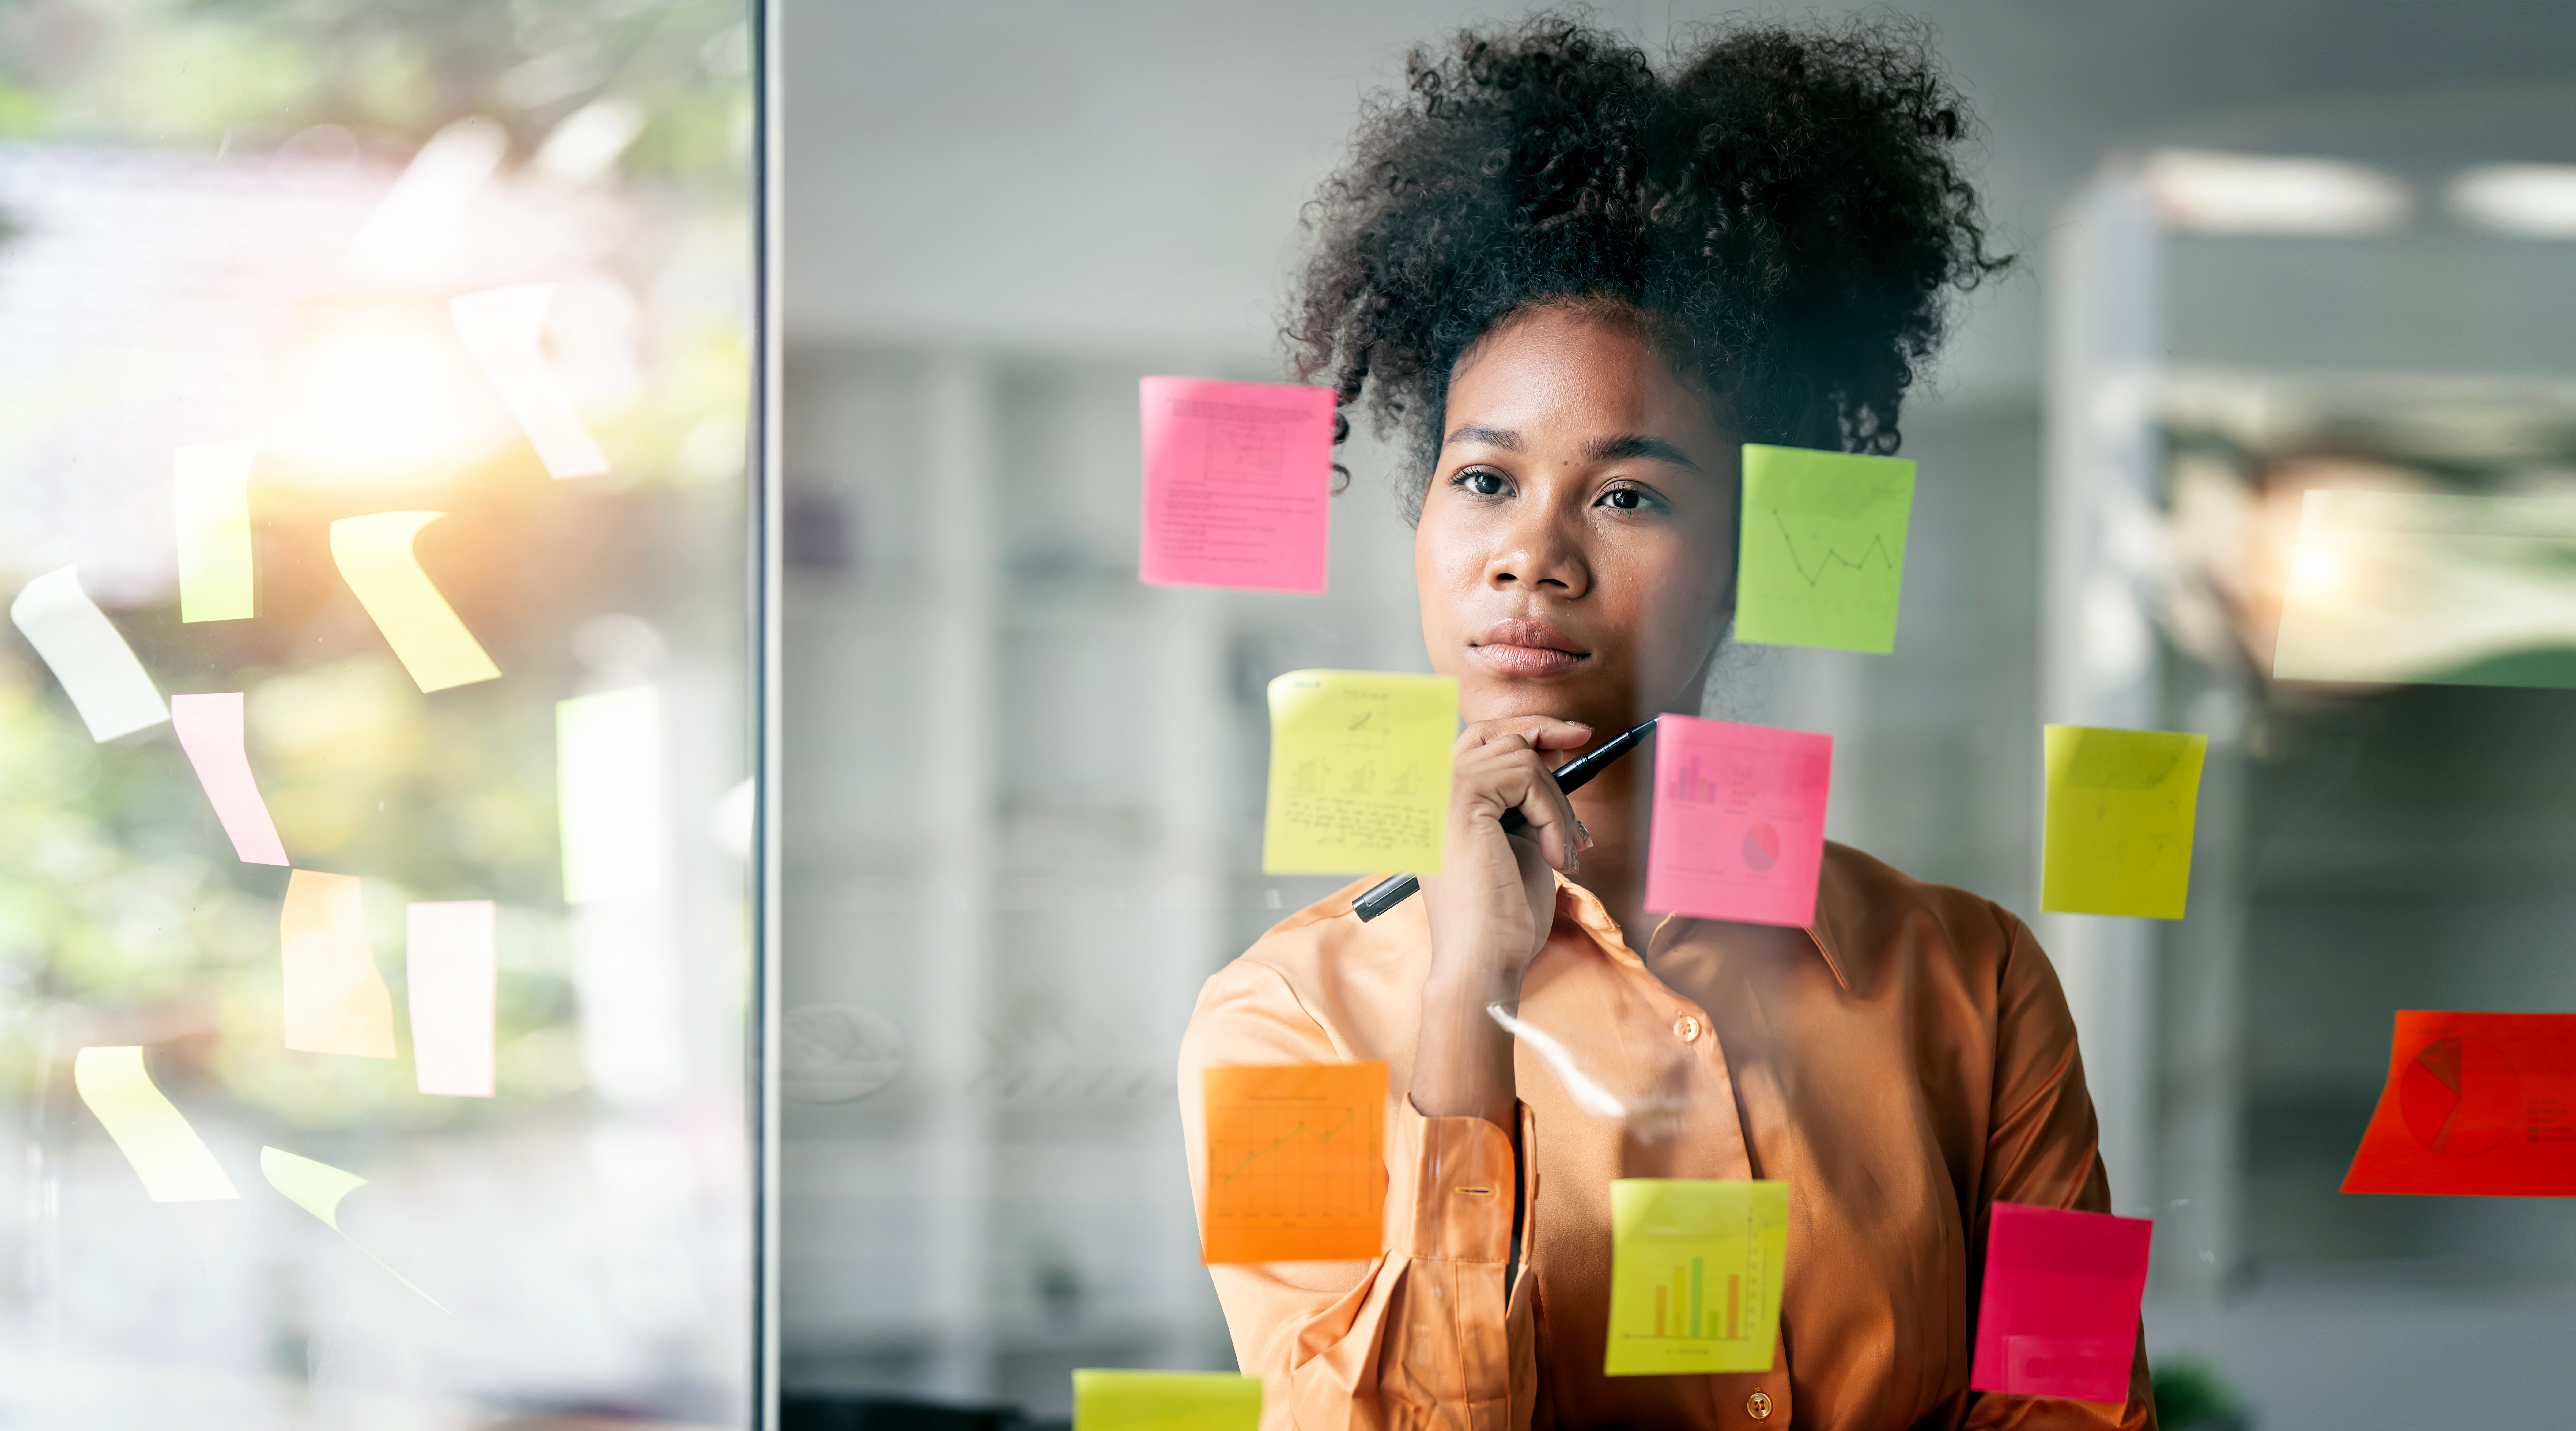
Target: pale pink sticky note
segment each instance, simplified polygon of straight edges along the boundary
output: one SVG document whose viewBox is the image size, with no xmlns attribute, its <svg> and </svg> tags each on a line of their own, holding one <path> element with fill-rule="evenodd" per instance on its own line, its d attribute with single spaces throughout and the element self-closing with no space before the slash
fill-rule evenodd
<svg viewBox="0 0 2576 1431">
<path fill-rule="evenodd" d="M 1141 580 L 1152 585 L 1192 585 L 1309 593 L 1325 591 L 1335 398 L 1328 388 L 1168 377 L 1141 379 L 1144 492 Z"/>
<path fill-rule="evenodd" d="M 412 903 L 407 906 L 406 974 L 417 1088 L 423 1094 L 484 1097 L 494 1096 L 497 914 L 493 900 Z"/>
<path fill-rule="evenodd" d="M 1813 919 L 1821 864 L 1833 738 L 1826 735 L 1665 714 L 1657 725 L 1650 858 L 1644 903 L 1652 910 L 1703 918 L 1802 927 Z"/>
<path fill-rule="evenodd" d="M 2149 1220 L 1997 1202 L 1992 1206 L 1971 1382 L 1972 1389 L 2013 1395 L 2063 1398 L 2103 1403 L 2128 1401 L 2143 1291 L 2148 1274 L 2152 1224 Z"/>
<path fill-rule="evenodd" d="M 237 693 L 179 694 L 169 698 L 175 732 L 240 859 L 245 862 L 287 866 L 290 862 L 259 791 L 247 759 L 244 732 L 244 695 Z"/>
</svg>

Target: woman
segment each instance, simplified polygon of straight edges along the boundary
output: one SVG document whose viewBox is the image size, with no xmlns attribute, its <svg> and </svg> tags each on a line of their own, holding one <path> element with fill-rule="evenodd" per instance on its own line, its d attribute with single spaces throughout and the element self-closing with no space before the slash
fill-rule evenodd
<svg viewBox="0 0 2576 1431">
<path fill-rule="evenodd" d="M 1443 870 L 1397 911 L 1365 924 L 1349 911 L 1365 880 L 1283 922 L 1206 985 L 1180 1058 L 1194 1187 L 1205 1185 L 1200 1073 L 1210 1066 L 1384 1059 L 1391 1068 L 1385 1251 L 1377 1260 L 1212 1267 L 1244 1369 L 1268 1381 L 1268 1427 L 2151 1426 L 2143 1355 L 2125 1409 L 1968 1390 L 1987 1215 L 1994 1201 L 2109 1210 L 2069 1013 L 2050 964 L 2018 920 L 1991 903 L 1828 845 L 1815 919 L 1805 930 L 1653 916 L 1642 908 L 1651 751 L 1637 753 L 1568 799 L 1548 770 L 1653 712 L 1694 712 L 1731 611 L 1739 446 L 1746 441 L 1893 452 L 1899 399 L 1940 335 L 1947 296 L 1991 273 L 1973 191 L 1954 157 L 1966 120 L 1912 32 L 1732 26 L 1662 71 L 1618 39 L 1546 16 L 1513 31 L 1463 34 L 1443 57 L 1414 54 L 1405 98 L 1377 107 L 1318 209 L 1321 240 L 1289 331 L 1301 365 L 1418 445 L 1416 576 L 1432 665 L 1458 678 L 1463 712 Z M 1760 1374 L 1604 1377 L 1612 1179 L 1786 1179 L 1792 1201 L 1776 1362 Z"/>
</svg>

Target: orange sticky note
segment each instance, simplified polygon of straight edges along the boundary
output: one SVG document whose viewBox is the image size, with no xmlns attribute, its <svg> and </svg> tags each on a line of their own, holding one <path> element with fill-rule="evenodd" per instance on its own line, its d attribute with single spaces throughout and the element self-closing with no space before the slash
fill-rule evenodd
<svg viewBox="0 0 2576 1431">
<path fill-rule="evenodd" d="M 2403 1010 L 2396 1014 L 2388 1079 L 2341 1189 L 2348 1193 L 2576 1197 L 2576 1014 L 2516 1014 Z"/>
<path fill-rule="evenodd" d="M 360 881 L 356 877 L 293 870 L 280 917 L 284 964 L 284 1046 L 292 1050 L 384 1058 L 396 1057 L 391 995 L 376 965 L 360 917 Z"/>
<path fill-rule="evenodd" d="M 1210 1068 L 1204 1076 L 1208 1160 L 1202 1261 L 1215 1263 L 1372 1258 L 1381 1251 L 1386 1176 L 1383 1151 L 1383 1124 L 1388 1085 L 1388 1065 L 1375 1062 Z"/>
</svg>

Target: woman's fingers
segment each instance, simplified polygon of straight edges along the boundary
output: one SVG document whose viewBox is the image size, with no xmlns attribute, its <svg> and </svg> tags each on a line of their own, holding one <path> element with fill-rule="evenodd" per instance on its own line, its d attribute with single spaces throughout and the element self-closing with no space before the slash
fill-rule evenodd
<svg viewBox="0 0 2576 1431">
<path fill-rule="evenodd" d="M 1467 725 L 1453 748 L 1453 755 L 1463 756 L 1469 751 L 1492 745 L 1503 745 L 1545 750 L 1575 750 L 1592 743 L 1592 727 L 1584 723 L 1545 716 L 1532 715 L 1474 722 Z"/>
<path fill-rule="evenodd" d="M 1500 821 L 1505 812 L 1517 808 L 1527 825 L 1522 834 L 1533 842 L 1551 867 L 1571 872 L 1586 837 L 1581 834 L 1569 800 L 1554 779 L 1549 754 L 1512 741 L 1496 741 L 1461 758 L 1453 776 L 1454 799 L 1462 816 Z"/>
</svg>

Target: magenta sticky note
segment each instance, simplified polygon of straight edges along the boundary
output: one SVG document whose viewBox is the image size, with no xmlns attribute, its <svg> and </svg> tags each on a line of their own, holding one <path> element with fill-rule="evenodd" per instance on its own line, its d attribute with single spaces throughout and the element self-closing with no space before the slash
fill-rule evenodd
<svg viewBox="0 0 2576 1431">
<path fill-rule="evenodd" d="M 2153 1226 L 2149 1220 L 1997 1202 L 1993 1204 L 1971 1382 L 1972 1389 L 2021 1396 L 2053 1397 L 2104 1403 L 2127 1402 Z"/>
<path fill-rule="evenodd" d="M 1146 583 L 1317 593 L 1325 591 L 1335 402 L 1330 388 L 1166 377 L 1141 379 L 1144 493 L 1140 578 Z"/>
<path fill-rule="evenodd" d="M 240 860 L 282 866 L 290 863 L 249 766 L 246 752 L 243 692 L 176 695 L 170 698 L 171 717 L 179 740 Z"/>
<path fill-rule="evenodd" d="M 1814 918 L 1833 745 L 1829 735 L 1665 714 L 1657 724 L 1650 856 L 1644 904 L 1651 910 L 1711 919 L 1803 927 Z"/>
</svg>

